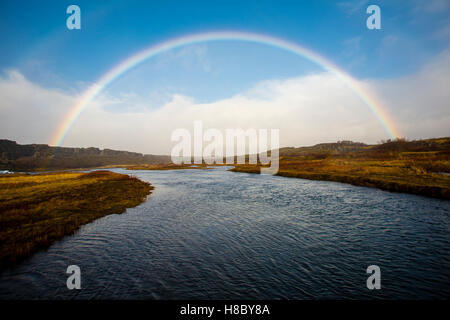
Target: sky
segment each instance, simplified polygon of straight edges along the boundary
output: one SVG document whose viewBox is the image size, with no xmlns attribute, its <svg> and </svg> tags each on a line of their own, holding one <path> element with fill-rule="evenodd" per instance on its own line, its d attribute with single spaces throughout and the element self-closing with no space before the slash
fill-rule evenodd
<svg viewBox="0 0 450 320">
<path fill-rule="evenodd" d="M 312 50 L 342 69 L 370 91 L 384 107 L 403 136 L 410 139 L 450 136 L 450 125 L 450 0 L 409 1 L 211 1 L 5 1 L 0 2 L 0 137 L 23 143 L 51 143 L 60 124 L 85 90 L 118 64 L 139 51 L 167 40 L 190 34 L 223 30 L 257 33 L 285 40 Z M 170 133 L 177 128 L 192 129 L 194 120 L 202 120 L 205 126 L 222 130 L 229 128 L 279 128 L 281 146 L 298 146 L 342 140 L 350 140 L 374 143 L 388 138 L 384 129 L 367 105 L 335 74 L 305 58 L 272 46 L 241 41 L 208 41 L 180 47 L 160 53 L 125 73 L 110 84 L 90 103 L 67 133 L 62 145 L 67 146 L 108 148 L 158 154 L 168 154 L 173 145 Z M 73 3 L 81 8 L 81 30 L 69 30 L 66 26 L 66 8 Z M 381 30 L 368 30 L 366 8 L 372 4 L 379 5 L 381 12 Z"/>
</svg>

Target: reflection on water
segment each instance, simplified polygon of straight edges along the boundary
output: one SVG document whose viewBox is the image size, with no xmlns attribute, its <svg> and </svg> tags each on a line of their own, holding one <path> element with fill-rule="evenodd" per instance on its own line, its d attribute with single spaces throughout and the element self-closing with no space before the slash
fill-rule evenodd
<svg viewBox="0 0 450 320">
<path fill-rule="evenodd" d="M 228 172 L 223 167 L 212 170 L 139 171 L 113 170 L 133 174 L 152 183 L 157 188 L 145 203 L 120 215 L 109 215 L 83 227 L 76 234 L 56 243 L 47 250 L 36 254 L 14 269 L 6 270 L 0 277 L 0 298 L 54 299 L 93 298 L 137 299 L 142 298 L 165 299 L 228 299 L 397 298 L 448 298 L 450 294 L 449 219 L 450 203 L 446 201 L 383 191 L 337 183 Z M 366 288 L 366 267 L 373 264 L 381 266 L 381 290 L 371 291 Z M 65 269 L 72 263 L 81 267 L 81 290 L 67 290 Z"/>
</svg>

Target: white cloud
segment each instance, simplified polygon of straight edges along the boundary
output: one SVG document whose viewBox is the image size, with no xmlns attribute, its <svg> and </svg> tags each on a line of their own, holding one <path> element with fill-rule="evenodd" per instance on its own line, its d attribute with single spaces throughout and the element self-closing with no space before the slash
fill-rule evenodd
<svg viewBox="0 0 450 320">
<path fill-rule="evenodd" d="M 437 57 L 416 74 L 404 78 L 372 82 L 372 86 L 383 100 L 386 105 L 390 106 L 395 118 L 405 136 L 412 139 L 427 137 L 435 137 L 450 136 L 450 50 L 446 50 Z"/>
<path fill-rule="evenodd" d="M 369 140 L 374 141 L 385 137 L 383 130 L 360 99 L 333 74 L 324 73 L 285 80 L 274 80 L 261 82 L 251 90 L 229 98 L 205 104 L 196 103 L 192 98 L 180 95 L 174 95 L 171 101 L 154 111 L 139 113 L 110 113 L 101 108 L 101 102 L 88 108 L 73 128 L 67 139 L 69 145 L 80 145 L 92 144 L 111 147 L 157 153 L 169 153 L 172 144 L 170 140 L 171 132 L 177 128 L 192 129 L 193 120 L 202 120 L 206 128 L 215 128 L 222 130 L 229 128 L 280 128 L 281 145 L 300 145 L 340 139 Z"/>
<path fill-rule="evenodd" d="M 386 138 L 386 133 L 367 106 L 335 75 L 326 72 L 294 78 L 263 81 L 250 90 L 228 98 L 209 103 L 197 103 L 193 98 L 177 94 L 173 95 L 170 101 L 158 108 L 145 108 L 146 99 L 135 96 L 130 96 L 138 108 L 114 108 L 125 112 L 111 112 L 111 104 L 129 103 L 124 96 L 116 97 L 104 94 L 91 103 L 71 129 L 64 144 L 68 146 L 93 146 L 158 154 L 169 154 L 174 143 L 170 142 L 171 131 L 177 128 L 186 128 L 192 130 L 193 120 L 203 120 L 205 128 L 217 128 L 223 130 L 227 128 L 279 128 L 281 146 L 298 146 L 345 139 L 373 143 Z M 448 83 L 450 83 L 450 52 L 445 52 L 417 74 L 398 79 L 367 81 L 363 84 L 374 90 L 385 103 L 401 130 L 410 138 L 420 138 L 449 135 L 450 112 Z M 21 143 L 38 142 L 47 143 L 68 110 L 75 102 L 77 97 L 73 94 L 41 87 L 28 81 L 18 71 L 6 73 L 0 81 L 0 137 L 14 139 Z"/>
<path fill-rule="evenodd" d="M 4 77 L 0 77 L 0 138 L 18 139 L 22 142 L 31 143 L 48 142 L 56 125 L 75 101 L 75 97 L 67 94 L 57 89 L 45 89 L 27 80 L 22 74 L 17 71 L 8 71 Z"/>
</svg>

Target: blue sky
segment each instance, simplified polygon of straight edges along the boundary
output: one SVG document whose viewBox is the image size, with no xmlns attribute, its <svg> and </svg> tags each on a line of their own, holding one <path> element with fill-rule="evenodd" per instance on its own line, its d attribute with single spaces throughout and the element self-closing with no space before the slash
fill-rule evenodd
<svg viewBox="0 0 450 320">
<path fill-rule="evenodd" d="M 18 68 L 31 78 L 52 84 L 60 80 L 69 85 L 76 81 L 94 81 L 104 72 L 129 55 L 147 46 L 172 37 L 195 32 L 226 29 L 258 32 L 281 37 L 304 45 L 322 54 L 357 77 L 389 77 L 407 74 L 414 71 L 436 53 L 448 47 L 450 34 L 438 34 L 449 25 L 449 6 L 436 4 L 433 9 L 428 1 L 370 1 L 380 6 L 382 14 L 382 29 L 374 31 L 365 27 L 367 1 L 185 1 L 78 1 L 2 1 L 0 9 L 0 27 L 2 31 L 0 42 L 0 68 Z M 262 67 L 268 71 L 257 76 L 269 77 L 280 72 L 283 76 L 293 61 L 279 58 L 276 62 L 251 66 L 249 72 L 256 72 Z M 82 12 L 82 31 L 67 31 L 65 24 L 67 6 L 73 3 L 79 4 Z M 240 50 L 239 55 L 245 62 L 252 58 L 251 46 L 246 50 Z M 228 50 L 232 50 L 232 46 L 223 46 L 222 56 L 229 57 Z M 276 53 L 268 52 L 267 60 L 274 61 Z M 214 57 L 220 60 L 220 55 L 215 52 Z M 259 51 L 270 50 L 258 47 Z"/>
<path fill-rule="evenodd" d="M 9 71 L 15 70 L 34 85 L 76 94 L 122 60 L 144 48 L 170 38 L 192 33 L 216 30 L 233 30 L 267 34 L 298 43 L 319 53 L 362 81 L 379 81 L 412 77 L 450 47 L 450 6 L 447 0 L 411 1 L 392 0 L 388 1 L 212 1 L 47 1 L 0 1 L 0 75 L 6 76 Z M 112 102 L 102 107 L 112 112 L 142 110 L 142 99 L 146 101 L 145 108 L 155 108 L 172 100 L 174 93 L 188 96 L 198 102 L 207 103 L 233 96 L 251 89 L 263 81 L 288 79 L 320 72 L 321 68 L 305 59 L 269 46 L 232 41 L 228 42 L 205 43 L 172 50 L 151 59 L 114 82 L 108 90 Z M 381 8 L 382 30 L 368 30 L 366 26 L 366 9 L 369 4 L 377 4 Z M 81 8 L 82 30 L 67 30 L 65 22 L 67 18 L 66 7 L 75 3 Z M 127 103 L 114 103 L 117 99 L 122 102 L 125 96 Z"/>
</svg>

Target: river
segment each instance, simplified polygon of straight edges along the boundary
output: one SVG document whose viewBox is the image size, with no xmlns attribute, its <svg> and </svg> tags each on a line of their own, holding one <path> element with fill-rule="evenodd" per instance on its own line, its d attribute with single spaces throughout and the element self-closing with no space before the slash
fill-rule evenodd
<svg viewBox="0 0 450 320">
<path fill-rule="evenodd" d="M 330 182 L 231 172 L 222 167 L 209 170 L 133 171 L 118 169 L 111 170 L 134 175 L 153 184 L 156 188 L 144 203 L 121 214 L 106 216 L 82 227 L 78 232 L 55 243 L 47 250 L 39 252 L 14 268 L 5 270 L 0 276 L 0 299 L 364 299 L 448 299 L 450 295 L 450 202 L 442 200 Z M 366 285 L 368 265 L 378 265 L 381 271 L 381 290 L 369 290 Z M 67 290 L 68 265 L 78 265 L 81 270 L 81 290 Z"/>
</svg>

